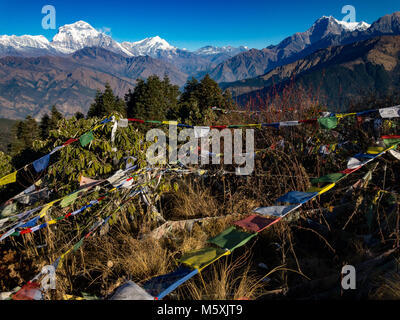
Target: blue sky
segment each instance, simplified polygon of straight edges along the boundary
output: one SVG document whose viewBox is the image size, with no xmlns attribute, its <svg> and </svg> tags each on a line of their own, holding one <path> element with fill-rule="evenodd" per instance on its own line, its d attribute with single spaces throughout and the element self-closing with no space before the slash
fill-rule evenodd
<svg viewBox="0 0 400 320">
<path fill-rule="evenodd" d="M 56 8 L 56 23 L 57 27 L 83 19 L 97 29 L 109 28 L 114 39 L 118 41 L 137 41 L 146 37 L 159 35 L 173 45 L 191 50 L 207 45 L 245 45 L 251 48 L 262 48 L 272 44 L 276 44 L 291 34 L 307 30 L 315 20 L 324 15 L 331 15 L 340 20 L 345 16 L 341 12 L 343 5 L 353 5 L 356 9 L 356 20 L 371 23 L 381 16 L 400 10 L 400 0 L 356 0 L 340 1 L 294 0 L 277 1 L 261 0 L 233 0 L 225 1 L 215 0 L 187 1 L 161 0 L 116 0 L 112 1 L 68 0 L 40 0 L 10 1 L 0 0 L 0 34 L 42 34 L 51 40 L 57 30 L 42 30 L 41 23 L 43 16 L 41 10 L 44 5 L 50 4 Z"/>
</svg>

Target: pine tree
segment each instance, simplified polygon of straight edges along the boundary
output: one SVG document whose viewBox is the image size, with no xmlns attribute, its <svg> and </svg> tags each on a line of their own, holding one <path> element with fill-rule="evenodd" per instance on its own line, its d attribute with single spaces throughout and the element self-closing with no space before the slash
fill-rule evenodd
<svg viewBox="0 0 400 320">
<path fill-rule="evenodd" d="M 225 109 L 231 109 L 234 104 L 231 95 L 229 91 L 223 92 L 216 82 L 207 74 L 200 82 L 193 78 L 188 80 L 180 97 L 177 115 L 182 121 L 197 124 L 203 123 L 213 119 L 215 115 L 213 113 L 211 108 L 215 106 Z"/>
<path fill-rule="evenodd" d="M 126 112 L 125 105 L 124 101 L 118 97 L 114 95 L 113 91 L 110 85 L 106 83 L 104 93 L 98 90 L 96 94 L 94 103 L 90 107 L 87 116 L 88 118 L 97 117 L 101 118 L 102 117 L 107 116 L 111 113 L 115 111 L 125 116 Z"/>
<path fill-rule="evenodd" d="M 28 115 L 24 121 L 18 121 L 13 129 L 16 138 L 12 146 L 12 153 L 15 154 L 20 152 L 24 150 L 31 150 L 35 140 L 39 139 L 40 133 L 39 127 L 35 119 Z"/>
<path fill-rule="evenodd" d="M 52 123 L 50 122 L 52 122 L 48 114 L 46 113 L 41 119 L 40 126 L 39 124 L 40 132 L 40 136 L 42 140 L 45 140 L 49 135 L 49 131 L 51 127 Z"/>
<path fill-rule="evenodd" d="M 125 97 L 127 108 L 128 117 L 158 120 L 165 120 L 177 108 L 179 92 L 179 87 L 171 84 L 169 79 L 166 75 L 162 81 L 158 76 L 152 75 L 146 81 L 138 78 L 137 85 L 134 90 L 130 90 Z"/>
<path fill-rule="evenodd" d="M 74 116 L 77 120 L 84 119 L 85 115 L 84 117 L 84 114 L 78 111 L 78 112 L 75 113 Z"/>
</svg>

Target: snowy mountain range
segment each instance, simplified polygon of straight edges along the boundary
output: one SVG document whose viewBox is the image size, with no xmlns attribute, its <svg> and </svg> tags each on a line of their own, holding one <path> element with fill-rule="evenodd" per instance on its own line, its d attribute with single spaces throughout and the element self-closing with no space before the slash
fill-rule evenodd
<svg viewBox="0 0 400 320">
<path fill-rule="evenodd" d="M 124 42 L 120 43 L 112 39 L 112 37 L 104 33 L 97 30 L 88 23 L 83 21 L 78 21 L 74 23 L 65 25 L 59 28 L 58 32 L 54 37 L 51 42 L 45 37 L 40 35 L 36 36 L 29 35 L 17 36 L 14 35 L 10 36 L 6 35 L 0 36 L 0 56 L 25 56 L 54 55 L 65 55 L 73 53 L 86 47 L 100 47 L 107 50 L 130 57 L 143 56 L 147 55 L 154 58 L 168 54 L 175 56 L 178 50 L 187 51 L 173 46 L 159 36 L 151 37 L 135 42 Z M 222 47 L 221 48 L 208 46 L 195 51 L 200 55 L 214 55 L 223 53 L 232 56 L 248 49 L 245 47 L 235 48 L 230 46 Z"/>
</svg>

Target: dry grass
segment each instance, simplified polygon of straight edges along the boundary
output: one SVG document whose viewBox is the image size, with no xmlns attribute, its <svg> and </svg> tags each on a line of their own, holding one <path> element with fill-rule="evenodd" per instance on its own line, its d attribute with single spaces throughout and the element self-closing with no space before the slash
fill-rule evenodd
<svg viewBox="0 0 400 320">
<path fill-rule="evenodd" d="M 190 281 L 179 290 L 181 297 L 189 298 L 195 300 L 225 300 L 254 299 L 260 297 L 265 290 L 265 283 L 261 282 L 261 277 L 256 275 L 251 272 L 251 264 L 249 260 L 249 254 L 245 254 L 232 261 L 228 259 L 221 260 L 209 267 L 208 272 L 201 273 L 198 278 Z"/>
<path fill-rule="evenodd" d="M 380 279 L 382 283 L 379 287 L 374 293 L 371 297 L 371 298 L 381 300 L 400 300 L 400 275 L 395 273 L 390 276 L 390 277 Z"/>
</svg>

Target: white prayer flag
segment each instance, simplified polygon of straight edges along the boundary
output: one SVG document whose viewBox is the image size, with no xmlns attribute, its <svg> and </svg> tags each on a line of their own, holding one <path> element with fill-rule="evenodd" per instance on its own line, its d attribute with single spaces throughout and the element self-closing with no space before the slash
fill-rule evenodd
<svg viewBox="0 0 400 320">
<path fill-rule="evenodd" d="M 128 119 L 121 119 L 119 120 L 118 121 L 118 127 L 122 127 L 123 128 L 128 127 Z"/>
<path fill-rule="evenodd" d="M 210 130 L 210 127 L 199 126 L 195 126 L 194 128 L 195 138 L 198 138 L 207 137 L 208 134 Z"/>
<path fill-rule="evenodd" d="M 279 123 L 280 127 L 295 126 L 299 125 L 299 122 L 297 121 L 284 121 L 286 122 L 281 122 Z"/>
<path fill-rule="evenodd" d="M 290 213 L 291 212 L 299 208 L 302 205 L 291 205 L 287 206 L 281 206 L 261 207 L 254 210 L 254 212 L 260 214 L 260 215 L 269 216 L 283 217 Z"/>
<path fill-rule="evenodd" d="M 393 107 L 386 108 L 380 109 L 379 108 L 379 112 L 382 118 L 393 118 L 400 117 L 400 106 L 395 106 Z"/>
</svg>

